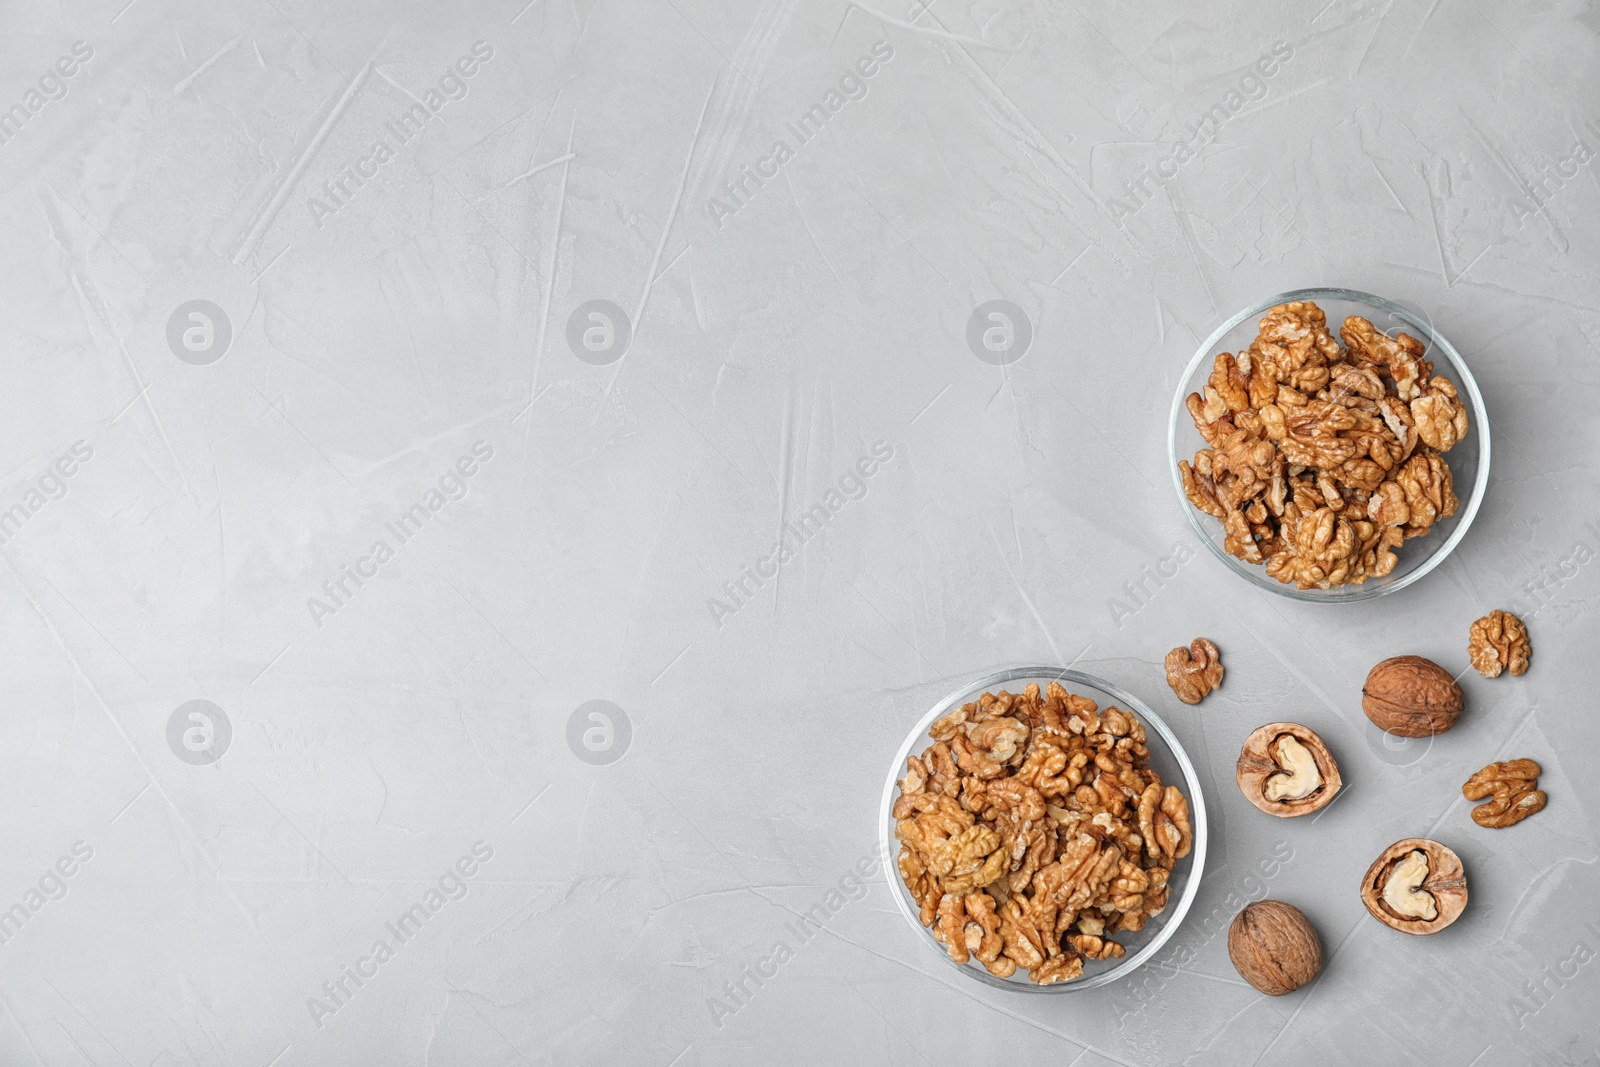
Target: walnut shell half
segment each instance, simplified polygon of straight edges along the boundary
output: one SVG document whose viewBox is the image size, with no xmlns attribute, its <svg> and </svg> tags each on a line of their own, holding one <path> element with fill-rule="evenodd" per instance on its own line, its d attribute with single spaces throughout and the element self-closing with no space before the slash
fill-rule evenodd
<svg viewBox="0 0 1600 1067">
<path fill-rule="evenodd" d="M 1445 669 L 1424 657 L 1408 655 L 1384 660 L 1372 668 L 1364 685 L 1362 707 L 1368 718 L 1384 732 L 1403 737 L 1426 737 L 1446 732 L 1456 724 L 1464 707 L 1463 690 Z"/>
<path fill-rule="evenodd" d="M 1329 804 L 1343 784 L 1337 764 L 1321 737 L 1305 726 L 1289 722 L 1274 722 L 1260 727 L 1246 738 L 1236 766 L 1236 781 L 1242 793 L 1260 811 L 1279 817 L 1301 816 L 1320 810 Z"/>
<path fill-rule="evenodd" d="M 1233 919 L 1228 936 L 1229 955 L 1238 973 L 1259 991 L 1270 996 L 1281 996 L 1300 988 L 1314 979 L 1321 970 L 1323 959 L 1321 942 L 1315 930 L 1300 910 L 1279 900 L 1263 900 L 1248 905 Z"/>
<path fill-rule="evenodd" d="M 1459 918 L 1468 901 L 1467 880 L 1459 857 L 1448 847 L 1427 839 L 1412 838 L 1398 841 L 1385 850 L 1369 868 L 1362 883 L 1361 896 L 1370 913 L 1383 924 L 1407 934 L 1428 935 L 1443 929 Z"/>
</svg>

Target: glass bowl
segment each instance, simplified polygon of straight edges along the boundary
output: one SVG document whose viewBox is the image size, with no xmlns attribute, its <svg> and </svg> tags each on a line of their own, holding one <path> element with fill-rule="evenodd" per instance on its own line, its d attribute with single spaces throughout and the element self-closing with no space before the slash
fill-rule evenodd
<svg viewBox="0 0 1600 1067">
<path fill-rule="evenodd" d="M 1180 380 L 1172 406 L 1169 430 L 1169 468 L 1178 500 L 1192 528 L 1211 551 L 1231 571 L 1259 588 L 1300 601 L 1345 603 L 1367 600 L 1406 588 L 1435 569 L 1464 538 L 1485 494 L 1490 468 L 1490 427 L 1482 394 L 1460 354 L 1421 311 L 1367 293 L 1339 288 L 1314 288 L 1279 293 L 1242 310 L 1225 322 L 1199 347 Z M 1221 522 L 1191 505 L 1185 494 L 1177 464 L 1206 446 L 1183 403 L 1190 393 L 1202 392 L 1217 353 L 1247 348 L 1256 335 L 1260 316 L 1273 306 L 1297 300 L 1314 301 L 1326 313 L 1329 329 L 1336 335 L 1347 316 L 1362 315 L 1388 335 L 1404 330 L 1427 346 L 1424 358 L 1434 362 L 1436 372 L 1450 379 L 1456 386 L 1469 418 L 1469 434 L 1443 457 L 1451 470 L 1454 490 L 1460 502 L 1455 515 L 1435 523 L 1429 534 L 1405 541 L 1395 552 L 1398 562 L 1389 576 L 1327 589 L 1300 589 L 1267 576 L 1264 564 L 1252 564 L 1226 553 Z"/>
<path fill-rule="evenodd" d="M 947 964 L 973 980 L 1010 992 L 1063 993 L 1102 987 L 1129 974 L 1155 955 L 1176 931 L 1198 891 L 1205 860 L 1208 831 L 1204 800 L 1195 768 L 1171 729 L 1142 701 L 1107 681 L 1073 670 L 1036 666 L 1006 669 L 975 680 L 947 696 L 922 717 L 900 747 L 888 775 L 880 812 L 880 851 L 885 860 L 886 876 L 898 908 L 921 940 Z M 1043 689 L 1054 680 L 1071 692 L 1094 699 L 1102 708 L 1114 704 L 1137 716 L 1146 728 L 1149 764 L 1167 784 L 1180 784 L 1189 802 L 1193 837 L 1191 853 L 1178 862 L 1170 877 L 1168 906 L 1137 932 L 1120 932 L 1115 936 L 1127 949 L 1125 958 L 1087 962 L 1081 979 L 1045 986 L 1033 983 L 1021 969 L 1005 980 L 991 975 L 977 960 L 958 965 L 920 920 L 920 908 L 901 878 L 895 861 L 900 848 L 891 811 L 900 794 L 898 780 L 905 772 L 907 756 L 920 753 L 934 742 L 927 731 L 938 718 L 987 691 L 998 692 L 1002 687 L 1018 693 L 1032 681 Z"/>
</svg>

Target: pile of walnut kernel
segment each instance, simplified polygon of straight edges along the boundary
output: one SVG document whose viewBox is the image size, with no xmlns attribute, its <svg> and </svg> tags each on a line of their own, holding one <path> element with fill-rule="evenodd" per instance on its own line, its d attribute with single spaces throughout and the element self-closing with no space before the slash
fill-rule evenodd
<svg viewBox="0 0 1600 1067">
<path fill-rule="evenodd" d="M 997 977 L 1011 977 L 1020 967 L 1037 984 L 1051 984 L 1081 977 L 1085 959 L 1109 959 L 1125 954 L 1112 933 L 1139 930 L 1168 903 L 1168 877 L 1177 860 L 1187 855 L 1193 840 L 1187 798 L 1148 767 L 1145 728 L 1132 714 L 1068 692 L 1053 681 L 1044 694 L 1032 683 L 1020 695 L 987 693 L 940 719 L 929 730 L 935 742 L 919 756 L 910 756 L 894 809 L 901 876 L 920 907 L 920 918 L 959 964 L 975 958 Z"/>
<path fill-rule="evenodd" d="M 1343 347 L 1327 328 L 1325 314 L 1315 303 L 1298 301 L 1271 308 L 1260 321 L 1258 335 L 1246 351 L 1218 354 L 1203 394 L 1189 394 L 1186 405 L 1207 446 L 1179 467 L 1186 494 L 1193 506 L 1223 521 L 1225 551 L 1246 562 L 1265 563 L 1268 575 L 1301 588 L 1327 588 L 1388 575 L 1396 564 L 1394 549 L 1455 512 L 1458 502 L 1443 455 L 1468 433 L 1467 415 L 1454 384 L 1434 370 L 1420 341 L 1403 333 L 1391 339 L 1362 317 L 1348 317 L 1339 332 Z"/>
</svg>

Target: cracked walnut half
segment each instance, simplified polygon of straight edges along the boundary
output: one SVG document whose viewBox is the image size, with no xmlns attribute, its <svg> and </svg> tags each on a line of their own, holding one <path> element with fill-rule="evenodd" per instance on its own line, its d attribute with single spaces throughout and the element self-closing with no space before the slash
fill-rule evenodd
<svg viewBox="0 0 1600 1067">
<path fill-rule="evenodd" d="M 893 811 L 900 848 L 898 870 L 920 909 L 920 918 L 958 964 L 975 959 L 997 978 L 1022 972 L 1039 985 L 1074 980 L 1083 974 L 1085 961 L 1119 958 L 1125 949 L 1112 935 L 1140 929 L 1166 906 L 1171 869 L 1190 851 L 1193 839 L 1187 798 L 1149 767 L 1145 729 L 1135 716 L 1113 706 L 1105 708 L 1052 682 L 1044 693 L 1033 683 L 1020 694 L 988 693 L 937 720 L 929 730 L 934 743 L 920 755 L 910 755 Z"/>
<path fill-rule="evenodd" d="M 1247 350 L 1219 354 L 1203 392 L 1189 394 L 1185 404 L 1207 446 L 1178 465 L 1185 494 L 1193 506 L 1222 521 L 1225 551 L 1246 562 L 1264 564 L 1269 576 L 1302 589 L 1328 588 L 1389 575 L 1397 563 L 1395 551 L 1409 538 L 1426 535 L 1434 522 L 1455 514 L 1458 502 L 1443 455 L 1468 434 L 1468 415 L 1453 382 L 1434 372 L 1421 341 L 1403 333 L 1391 339 L 1362 317 L 1347 317 L 1336 340 L 1316 303 L 1298 301 L 1273 307 L 1260 319 L 1258 335 Z"/>
</svg>

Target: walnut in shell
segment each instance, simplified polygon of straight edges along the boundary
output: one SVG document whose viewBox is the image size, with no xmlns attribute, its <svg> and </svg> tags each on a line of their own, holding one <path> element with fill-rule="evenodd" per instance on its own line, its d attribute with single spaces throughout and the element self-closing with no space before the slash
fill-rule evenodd
<svg viewBox="0 0 1600 1067">
<path fill-rule="evenodd" d="M 1531 646 L 1525 626 L 1517 616 L 1501 610 L 1496 610 L 1472 623 L 1469 632 L 1469 658 L 1474 668 L 1485 678 L 1496 678 L 1507 668 L 1512 676 L 1519 676 L 1527 671 L 1531 654 Z"/>
<path fill-rule="evenodd" d="M 1432 934 L 1450 925 L 1460 916 L 1468 900 L 1467 880 L 1459 858 L 1451 849 L 1432 840 L 1413 838 L 1398 841 L 1385 850 L 1369 868 L 1362 883 L 1361 896 L 1370 913 L 1382 923 L 1404 933 L 1416 935 Z"/>
<path fill-rule="evenodd" d="M 1278 817 L 1294 817 L 1318 811 L 1330 803 L 1342 785 L 1337 763 L 1319 735 L 1301 724 L 1276 721 L 1260 727 L 1247 737 L 1236 766 L 1236 779 L 1242 794 L 1259 810 Z"/>
<path fill-rule="evenodd" d="M 1541 766 L 1530 758 L 1492 763 L 1473 775 L 1462 787 L 1463 796 L 1472 801 L 1489 799 L 1472 810 L 1472 818 L 1479 825 L 1488 828 L 1506 828 L 1543 809 L 1547 799 L 1546 794 L 1537 788 Z"/>
<path fill-rule="evenodd" d="M 1237 972 L 1260 992 L 1270 996 L 1283 996 L 1311 982 L 1319 973 L 1323 962 L 1322 945 L 1315 930 L 1300 910 L 1281 901 L 1263 900 L 1248 905 L 1233 920 L 1228 933 L 1228 952 Z"/>
<path fill-rule="evenodd" d="M 1187 704 L 1197 704 L 1213 689 L 1222 683 L 1224 672 L 1217 646 L 1207 638 L 1195 638 L 1187 649 L 1181 647 L 1172 649 L 1166 656 L 1164 663 L 1168 683 L 1179 700 Z"/>
<path fill-rule="evenodd" d="M 1450 674 L 1437 664 L 1420 656 L 1406 655 L 1384 660 L 1371 669 L 1363 689 L 1363 709 L 1369 719 L 1385 732 L 1402 737 L 1426 737 L 1445 732 L 1456 724 L 1464 708 L 1464 696 L 1461 688 Z"/>
</svg>

